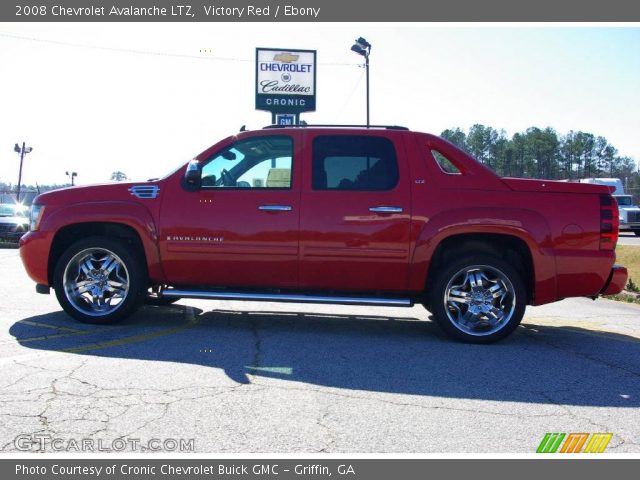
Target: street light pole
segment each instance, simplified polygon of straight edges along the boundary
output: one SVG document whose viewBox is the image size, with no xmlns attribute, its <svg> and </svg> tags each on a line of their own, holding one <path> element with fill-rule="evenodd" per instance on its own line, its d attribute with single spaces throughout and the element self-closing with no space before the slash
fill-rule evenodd
<svg viewBox="0 0 640 480">
<path fill-rule="evenodd" d="M 363 37 L 359 37 L 351 48 L 351 50 L 360 55 L 365 57 L 366 81 L 366 123 L 368 128 L 370 125 L 370 113 L 369 90 L 369 57 L 371 50 L 371 44 L 364 39 Z"/>
<path fill-rule="evenodd" d="M 366 124 L 368 128 L 370 125 L 370 98 L 369 94 L 370 90 L 369 85 L 369 55 L 368 52 L 365 58 L 366 80 Z M 370 51 L 370 45 L 369 48 Z"/>
<path fill-rule="evenodd" d="M 14 147 L 14 151 L 20 154 L 20 162 L 18 183 L 16 197 L 16 203 L 20 203 L 21 182 L 23 165 L 24 158 L 26 154 L 32 152 L 32 147 L 27 147 L 24 141 L 21 148 L 17 142 Z"/>
<path fill-rule="evenodd" d="M 65 171 L 66 175 L 70 177 L 71 181 L 71 186 L 74 186 L 74 179 L 77 175 L 77 172 L 73 172 L 72 170 L 71 174 L 69 171 Z"/>
</svg>

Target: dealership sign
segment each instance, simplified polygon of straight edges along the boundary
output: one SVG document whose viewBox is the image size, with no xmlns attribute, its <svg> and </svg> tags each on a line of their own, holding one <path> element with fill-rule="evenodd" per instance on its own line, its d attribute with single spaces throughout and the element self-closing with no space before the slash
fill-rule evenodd
<svg viewBox="0 0 640 480">
<path fill-rule="evenodd" d="M 264 48 L 256 48 L 256 109 L 269 111 L 274 114 L 279 113 L 297 114 L 307 111 L 315 111 L 316 89 L 316 50 L 292 50 Z"/>
</svg>

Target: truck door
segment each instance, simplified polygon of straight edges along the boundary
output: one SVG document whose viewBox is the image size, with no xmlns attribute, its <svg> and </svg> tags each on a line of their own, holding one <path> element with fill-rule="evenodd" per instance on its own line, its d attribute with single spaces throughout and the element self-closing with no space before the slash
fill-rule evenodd
<svg viewBox="0 0 640 480">
<path fill-rule="evenodd" d="M 298 230 L 301 176 L 300 160 L 294 154 L 296 147 L 294 136 L 263 132 L 237 140 L 202 160 L 202 187 L 196 191 L 188 191 L 182 186 L 179 178 L 167 185 L 162 206 L 160 226 L 160 247 L 164 271 L 170 283 L 176 285 L 205 285 L 231 287 L 296 287 L 298 283 Z"/>
<path fill-rule="evenodd" d="M 392 292 L 406 289 L 410 240 L 410 225 L 411 213 L 409 173 L 401 137 L 396 135 L 383 135 L 378 130 L 364 133 L 334 133 L 330 131 L 310 133 L 306 140 L 306 159 L 305 180 L 302 192 L 300 226 L 300 285 L 307 289 Z"/>
</svg>

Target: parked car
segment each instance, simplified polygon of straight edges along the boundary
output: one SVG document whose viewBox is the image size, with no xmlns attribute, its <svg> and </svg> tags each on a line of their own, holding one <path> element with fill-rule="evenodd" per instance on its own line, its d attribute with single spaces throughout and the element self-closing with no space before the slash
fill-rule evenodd
<svg viewBox="0 0 640 480">
<path fill-rule="evenodd" d="M 21 236 L 25 234 L 28 230 L 28 226 L 29 222 L 26 209 L 21 204 L 0 204 L 0 240 L 17 243 Z"/>
<path fill-rule="evenodd" d="M 131 315 L 152 291 L 156 301 L 172 302 L 179 298 L 194 298 L 399 306 L 424 305 L 447 334 L 465 342 L 488 343 L 504 338 L 519 325 L 527 305 L 540 305 L 570 297 L 596 297 L 620 292 L 628 279 L 625 267 L 614 265 L 619 212 L 607 186 L 500 177 L 461 150 L 439 137 L 398 127 L 358 128 L 305 126 L 242 132 L 218 142 L 180 169 L 160 180 L 69 188 L 41 194 L 32 205 L 30 231 L 20 240 L 22 260 L 39 293 L 48 293 L 52 286 L 65 312 L 83 322 L 107 324 Z"/>
</svg>

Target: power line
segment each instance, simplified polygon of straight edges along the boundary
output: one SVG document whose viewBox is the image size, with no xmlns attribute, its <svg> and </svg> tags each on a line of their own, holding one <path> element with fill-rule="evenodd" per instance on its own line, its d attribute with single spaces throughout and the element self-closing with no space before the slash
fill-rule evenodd
<svg viewBox="0 0 640 480">
<path fill-rule="evenodd" d="M 35 42 L 68 47 L 81 48 L 139 55 L 145 55 L 161 57 L 183 58 L 199 60 L 214 61 L 237 62 L 254 62 L 255 59 L 233 57 L 205 56 L 154 51 L 95 45 L 78 43 L 47 39 L 21 35 L 17 35 L 4 32 L 0 32 L 0 37 L 10 38 L 11 39 Z M 327 66 L 359 66 L 359 64 L 353 63 L 325 62 L 319 62 L 318 65 Z"/>
</svg>

